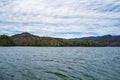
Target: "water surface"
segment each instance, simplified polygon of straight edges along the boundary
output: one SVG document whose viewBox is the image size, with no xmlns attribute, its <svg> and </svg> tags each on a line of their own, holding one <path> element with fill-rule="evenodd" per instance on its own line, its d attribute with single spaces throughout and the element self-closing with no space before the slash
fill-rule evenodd
<svg viewBox="0 0 120 80">
<path fill-rule="evenodd" d="M 120 48 L 118 47 L 88 47 L 90 48 L 86 47 L 0 47 L 0 80 L 120 80 Z"/>
</svg>

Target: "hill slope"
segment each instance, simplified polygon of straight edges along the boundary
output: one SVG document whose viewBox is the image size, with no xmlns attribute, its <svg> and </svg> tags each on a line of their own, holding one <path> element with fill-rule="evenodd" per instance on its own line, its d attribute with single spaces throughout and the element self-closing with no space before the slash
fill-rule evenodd
<svg viewBox="0 0 120 80">
<path fill-rule="evenodd" d="M 119 36 L 106 35 L 102 36 L 94 37 L 90 37 L 76 38 L 71 39 L 69 40 L 76 41 L 84 41 L 95 42 L 95 43 L 107 46 L 120 46 L 120 36 Z"/>
<path fill-rule="evenodd" d="M 35 35 L 29 34 L 31 33 L 23 32 L 25 33 L 18 34 L 11 36 L 7 36 L 6 34 L 7 38 L 3 37 L 4 38 L 0 38 L 0 46 L 13 46 L 11 45 L 16 46 L 100 46 L 97 44 L 92 42 L 84 41 L 73 41 L 65 39 L 59 38 L 45 37 L 40 37 Z M 11 44 L 7 43 L 10 42 L 11 42 Z M 1 35 L 0 37 L 2 37 Z M 7 41 L 9 42 L 6 42 Z M 4 44 L 6 45 L 3 45 Z"/>
<path fill-rule="evenodd" d="M 33 35 L 29 33 L 25 32 L 26 33 L 18 34 L 11 36 L 11 37 L 18 47 L 19 46 L 62 46 L 66 45 L 67 46 L 71 44 L 71 41 L 65 40 L 66 39 L 57 38 L 45 37 L 41 37 L 34 35 Z"/>
<path fill-rule="evenodd" d="M 13 40 L 9 37 L 5 35 L 1 35 L 0 38 L 0 46 L 14 46 L 15 44 Z"/>
</svg>

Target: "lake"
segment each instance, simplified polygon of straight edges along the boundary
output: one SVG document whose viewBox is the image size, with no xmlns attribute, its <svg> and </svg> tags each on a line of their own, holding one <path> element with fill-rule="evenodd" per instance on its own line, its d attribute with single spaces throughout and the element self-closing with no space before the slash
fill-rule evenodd
<svg viewBox="0 0 120 80">
<path fill-rule="evenodd" d="M 0 47 L 0 80 L 120 80 L 120 47 Z"/>
</svg>

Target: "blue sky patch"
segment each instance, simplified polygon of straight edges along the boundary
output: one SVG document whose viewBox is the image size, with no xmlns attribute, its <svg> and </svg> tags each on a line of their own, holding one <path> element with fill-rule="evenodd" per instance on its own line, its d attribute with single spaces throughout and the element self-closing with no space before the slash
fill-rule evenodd
<svg viewBox="0 0 120 80">
<path fill-rule="evenodd" d="M 78 32 L 59 32 L 54 34 L 69 34 L 76 35 L 80 35 L 82 33 Z"/>
</svg>

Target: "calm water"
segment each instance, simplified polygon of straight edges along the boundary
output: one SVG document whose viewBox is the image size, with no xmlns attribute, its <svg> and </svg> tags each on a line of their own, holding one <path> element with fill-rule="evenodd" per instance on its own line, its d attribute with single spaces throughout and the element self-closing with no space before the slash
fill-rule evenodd
<svg viewBox="0 0 120 80">
<path fill-rule="evenodd" d="M 0 80 L 120 80 L 120 48 L 116 47 L 112 48 L 112 47 L 96 48 L 90 47 L 91 48 L 83 47 L 65 47 L 61 48 L 57 47 L 0 47 Z"/>
</svg>

